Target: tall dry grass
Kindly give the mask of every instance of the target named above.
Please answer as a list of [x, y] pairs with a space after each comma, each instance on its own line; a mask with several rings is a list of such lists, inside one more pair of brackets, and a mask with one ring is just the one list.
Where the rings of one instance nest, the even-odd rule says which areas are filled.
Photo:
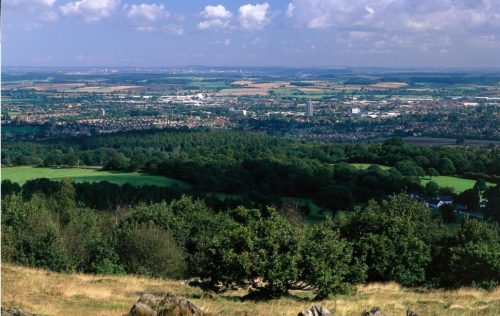
[[[214, 315], [294, 315], [313, 304], [308, 298], [308, 293], [296, 293], [298, 298], [287, 298], [262, 302], [241, 301], [242, 291], [234, 292], [211, 298], [203, 296], [203, 292], [180, 281], [163, 280], [132, 276], [99, 276], [79, 274], [60, 274], [40, 269], [27, 268], [10, 264], [2, 264], [2, 305], [6, 307], [20, 307], [32, 312], [47, 315], [125, 315], [136, 300], [145, 292], [160, 294], [164, 292], [169, 292], [186, 297], [203, 310]], [[360, 286], [356, 295], [350, 296], [339, 296], [334, 299], [318, 302], [331, 310], [334, 315], [360, 315], [364, 309], [378, 306], [391, 315], [405, 315], [406, 308], [411, 308], [423, 315], [469, 316], [484, 315], [500, 315], [500, 288], [491, 292], [473, 289], [462, 289], [450, 291], [415, 289], [405, 289], [394, 283], [388, 284], [372, 284]]]

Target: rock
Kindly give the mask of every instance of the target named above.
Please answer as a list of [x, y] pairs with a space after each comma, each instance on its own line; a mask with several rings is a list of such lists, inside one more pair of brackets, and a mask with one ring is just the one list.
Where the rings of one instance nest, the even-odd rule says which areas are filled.
[[137, 303], [134, 304], [128, 315], [131, 316], [203, 316], [202, 311], [189, 301], [185, 299], [179, 299], [175, 296], [167, 292], [163, 298], [159, 298], [151, 294], [143, 294]]
[[373, 307], [370, 311], [366, 310], [360, 315], [363, 316], [387, 316], [387, 314], [381, 310], [381, 309], [377, 307]]
[[297, 315], [299, 316], [331, 316], [331, 314], [328, 309], [318, 305], [315, 305], [310, 308], [302, 311]]
[[155, 295], [149, 294], [143, 294], [137, 303], [135, 303], [129, 313], [129, 315], [134, 316], [157, 316], [156, 309], [158, 305], [158, 300]]
[[158, 307], [158, 316], [202, 316], [203, 314], [200, 309], [199, 309], [193, 304], [189, 301], [185, 299], [179, 299], [174, 296], [168, 292], [160, 303]]
[[408, 309], [406, 315], [407, 316], [418, 316], [417, 312], [414, 311], [410, 309]]
[[2, 306], [1, 311], [1, 316], [36, 316], [21, 309], [17, 308], [12, 308], [4, 309]]

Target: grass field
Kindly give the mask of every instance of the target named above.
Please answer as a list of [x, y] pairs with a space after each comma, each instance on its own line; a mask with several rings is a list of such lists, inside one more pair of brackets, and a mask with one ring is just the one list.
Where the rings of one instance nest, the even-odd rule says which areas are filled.
[[[466, 179], [457, 177], [447, 176], [435, 176], [431, 179], [427, 176], [421, 178], [421, 183], [425, 186], [428, 182], [432, 181], [436, 182], [440, 187], [452, 187], [455, 193], [460, 193], [466, 190], [474, 187], [476, 180]], [[495, 184], [487, 182], [487, 186], [492, 186]]]
[[76, 168], [37, 168], [26, 166], [20, 167], [5, 167], [1, 169], [1, 176], [2, 180], [8, 179], [23, 185], [26, 181], [38, 178], [47, 178], [53, 180], [60, 180], [65, 178], [69, 178], [76, 182], [94, 182], [107, 181], [121, 185], [127, 183], [138, 186], [149, 185], [153, 185], [166, 187], [168, 186], [177, 185], [181, 188], [189, 188], [188, 184], [182, 181], [171, 178], [134, 172], [129, 173], [123, 172], [100, 171], [98, 167]]
[[357, 294], [350, 296], [339, 296], [334, 299], [317, 302], [310, 301], [311, 293], [297, 292], [297, 299], [287, 298], [259, 302], [243, 301], [239, 298], [246, 293], [242, 290], [230, 292], [223, 295], [216, 295], [211, 298], [205, 297], [200, 289], [188, 286], [185, 282], [132, 276], [107, 276], [76, 274], [60, 274], [38, 269], [27, 268], [9, 264], [2, 264], [2, 306], [7, 307], [19, 307], [34, 313], [46, 315], [124, 315], [143, 293], [159, 294], [168, 292], [187, 298], [204, 311], [213, 315], [297, 315], [299, 311], [309, 307], [314, 304], [321, 304], [330, 310], [335, 316], [360, 315], [364, 309], [378, 306], [389, 315], [405, 315], [406, 309], [411, 308], [417, 311], [419, 315], [450, 316], [491, 316], [500, 314], [500, 287], [491, 292], [473, 289], [461, 289], [450, 291], [415, 289], [405, 289], [394, 283], [384, 284], [372, 284], [359, 286]]
[[387, 170], [391, 169], [391, 167], [383, 165], [377, 164], [359, 163], [352, 163], [349, 165], [351, 165], [359, 169], [363, 169], [361, 170], [367, 169], [372, 165], [380, 167], [383, 170]]

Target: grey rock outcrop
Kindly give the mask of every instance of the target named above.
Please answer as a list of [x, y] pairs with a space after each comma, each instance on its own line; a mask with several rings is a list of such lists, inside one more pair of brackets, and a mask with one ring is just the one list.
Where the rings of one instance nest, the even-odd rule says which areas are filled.
[[10, 308], [4, 309], [2, 306], [1, 312], [1, 316], [35, 316], [35, 315], [18, 308]]
[[323, 307], [318, 305], [315, 305], [310, 308], [302, 311], [297, 315], [300, 316], [331, 316], [331, 314], [329, 310]]
[[128, 314], [130, 316], [202, 316], [206, 315], [202, 311], [189, 301], [185, 299], [179, 298], [169, 293], [166, 293], [163, 298], [159, 298], [151, 294], [143, 294], [137, 303], [135, 303]]
[[381, 309], [377, 307], [374, 307], [370, 310], [366, 310], [360, 315], [363, 316], [387, 316], [387, 314], [381, 310]]
[[413, 310], [409, 309], [408, 308], [406, 315], [407, 316], [418, 316], [418, 313]]

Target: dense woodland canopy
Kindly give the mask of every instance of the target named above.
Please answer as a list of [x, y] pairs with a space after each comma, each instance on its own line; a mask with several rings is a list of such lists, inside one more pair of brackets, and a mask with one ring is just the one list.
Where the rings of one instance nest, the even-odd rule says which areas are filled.
[[[420, 185], [419, 175], [454, 175], [498, 182], [500, 173], [500, 153], [498, 149], [451, 148], [443, 147], [435, 148], [405, 146], [401, 139], [395, 138], [382, 143], [337, 144], [301, 141], [262, 134], [214, 131], [168, 130], [151, 132], [135, 132], [39, 142], [4, 142], [2, 156], [3, 165], [27, 165], [60, 166], [97, 165], [109, 170], [150, 172], [186, 181], [193, 186], [189, 194], [223, 193], [235, 195], [259, 205], [267, 205], [278, 202], [282, 197], [300, 197], [312, 199], [322, 207], [333, 211], [349, 209], [372, 198], [379, 198], [404, 191], [425, 194], [425, 188]], [[359, 170], [348, 163], [363, 163], [387, 165], [395, 168], [383, 170], [374, 166], [366, 170]], [[91, 205], [102, 209], [102, 203], [96, 203]], [[165, 192], [168, 197], [176, 194]]]
[[[110, 274], [133, 273], [168, 278], [193, 278], [205, 289], [220, 291], [238, 286], [253, 288], [252, 297], [280, 297], [295, 289], [309, 289], [320, 299], [339, 293], [352, 293], [358, 283], [394, 281], [406, 286], [452, 287], [473, 286], [491, 289], [500, 283], [500, 203], [499, 185], [487, 189], [484, 180], [497, 181], [500, 174], [500, 155], [497, 149], [410, 147], [397, 138], [378, 144], [332, 144], [300, 141], [257, 134], [174, 130], [157, 132], [137, 132], [86, 138], [37, 142], [4, 142], [2, 153], [3, 165], [32, 165], [55, 166], [101, 165], [110, 170], [150, 172], [183, 180], [191, 184], [191, 188], [120, 185], [109, 183], [73, 183], [69, 181], [31, 180], [21, 186], [9, 181], [2, 181], [2, 260], [55, 270]], [[427, 206], [403, 193], [416, 192], [428, 198], [447, 191], [431, 183], [423, 188], [418, 176], [440, 174], [470, 177], [478, 180], [475, 187], [457, 196], [457, 200], [473, 208], [479, 206], [480, 194], [488, 200], [484, 221], [466, 220], [457, 227], [446, 226], [447, 212], [443, 218], [433, 218]], [[286, 201], [286, 197], [310, 198], [329, 211], [352, 210], [313, 225], [304, 220], [308, 210]], [[387, 170], [375, 165], [361, 171], [348, 163], [379, 164], [394, 167]], [[217, 198], [218, 193], [234, 194], [225, 199]]]
[[2, 202], [2, 260], [60, 271], [113, 274], [132, 273], [168, 278], [193, 278], [199, 280], [196, 284], [210, 290], [223, 291], [237, 286], [253, 288], [253, 297], [276, 297], [287, 295], [291, 289], [309, 289], [321, 298], [340, 293], [352, 293], [358, 283], [377, 281], [395, 281], [407, 286], [449, 287], [470, 286], [493, 288], [500, 283], [500, 230], [497, 224], [467, 219], [457, 230], [451, 230], [438, 219], [432, 219], [428, 209], [424, 204], [402, 195], [381, 203], [373, 201], [344, 217], [334, 219], [330, 218], [319, 224], [313, 225], [304, 223], [299, 216], [293, 216], [294, 210], [278, 210], [270, 207], [265, 210], [251, 209], [241, 206], [225, 211], [213, 210], [202, 201], [185, 196], [177, 200], [134, 207], [121, 214], [97, 211], [76, 203], [74, 189], [69, 181], [63, 181], [51, 195], [35, 194], [28, 200], [15, 193], [5, 196]]

